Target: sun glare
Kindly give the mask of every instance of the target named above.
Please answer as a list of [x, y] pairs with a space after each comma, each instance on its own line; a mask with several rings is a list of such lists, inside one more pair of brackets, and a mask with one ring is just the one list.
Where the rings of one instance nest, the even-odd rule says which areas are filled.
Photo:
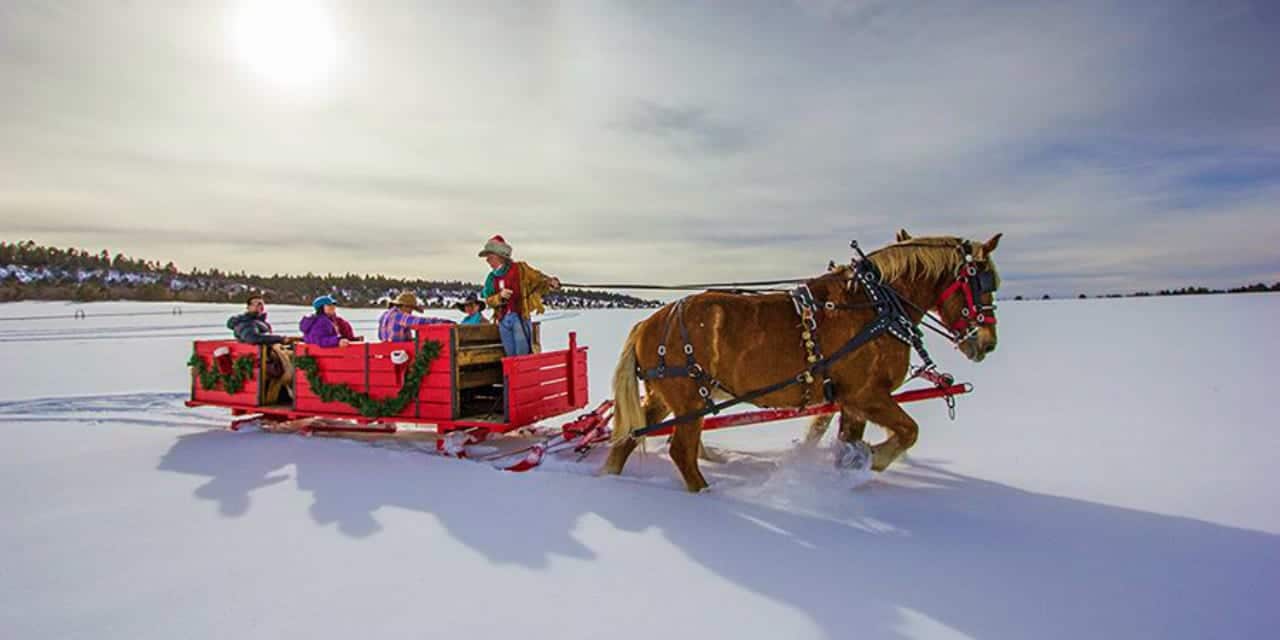
[[239, 58], [253, 71], [279, 87], [298, 89], [314, 87], [322, 83], [334, 65], [337, 54], [338, 44], [331, 15], [324, 7], [305, 0], [252, 0], [245, 4], [233, 18], [231, 33], [234, 48]]

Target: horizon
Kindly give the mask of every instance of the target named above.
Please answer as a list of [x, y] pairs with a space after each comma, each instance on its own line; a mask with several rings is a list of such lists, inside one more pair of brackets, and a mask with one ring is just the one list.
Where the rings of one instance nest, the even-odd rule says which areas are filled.
[[96, 247], [191, 269], [287, 274], [381, 274], [402, 279], [475, 282], [488, 270], [475, 254], [489, 235], [504, 234], [520, 258], [570, 282], [677, 283], [798, 277], [848, 259], [850, 238], [872, 248], [889, 243], [898, 227], [917, 235], [960, 235], [978, 240], [1005, 233], [996, 258], [1004, 283], [1001, 298], [1121, 294], [1196, 286], [1222, 289], [1280, 280], [1280, 82], [1269, 62], [1280, 56], [1280, 6], [1261, 2], [1133, 5], [981, 2], [944, 6], [883, 2], [804, 1], [731, 5], [455, 2], [422, 7], [380, 2], [205, 2], [180, 6], [148, 0], [126, 4], [7, 2], [0, 14], [0, 234], [60, 247]]
[[[1255, 293], [1255, 291], [1231, 291], [1261, 285], [1267, 288], [1266, 292], [1274, 292], [1273, 287], [1280, 287], [1280, 279], [1274, 282], [1258, 281], [1218, 287], [1207, 287], [1194, 283], [1148, 290], [1101, 293], [1078, 291], [1071, 293], [1057, 293], [1051, 292], [1008, 294], [999, 292], [995, 298], [999, 301], [1040, 300], [1045, 298], [1060, 299], [1122, 297], [1139, 297], [1173, 295], [1191, 295], [1229, 293]], [[378, 273], [273, 273], [269, 274], [246, 272], [243, 277], [264, 279], [281, 278], [301, 278], [310, 277], [334, 280], [349, 277], [364, 278], [382, 278], [403, 282], [419, 281], [434, 284], [448, 284], [455, 283], [470, 286], [482, 286], [483, 277], [477, 281], [461, 280], [434, 280], [419, 278], [405, 278]], [[606, 288], [569, 286], [566, 290], [592, 291], [623, 294], [636, 299], [666, 303], [684, 296], [680, 292], [697, 291], [693, 289], [652, 290], [643, 287], [644, 283], [627, 283], [641, 285], [641, 288], [619, 287]], [[190, 276], [196, 269], [202, 273], [199, 277], [209, 277], [215, 269], [223, 279], [233, 279], [240, 276], [242, 272], [232, 272], [216, 267], [207, 268], [198, 266], [186, 268], [176, 262], [126, 255], [128, 259], [161, 265], [161, 269], [168, 263], [172, 263], [179, 275]], [[62, 250], [86, 251], [94, 257], [104, 252], [114, 256], [118, 253], [107, 249], [91, 251], [81, 247], [46, 247]], [[1177, 293], [1203, 288], [1205, 292]], [[7, 242], [0, 238], [0, 243]]]

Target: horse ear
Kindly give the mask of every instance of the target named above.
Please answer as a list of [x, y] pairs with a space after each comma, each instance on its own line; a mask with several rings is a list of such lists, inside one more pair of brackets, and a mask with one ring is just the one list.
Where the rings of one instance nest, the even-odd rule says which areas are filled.
[[997, 233], [989, 240], [984, 245], [985, 255], [990, 255], [997, 247], [1002, 236], [1002, 233]]
[[910, 235], [905, 229], [900, 229], [897, 233], [896, 238], [896, 242], [901, 242], [912, 239]]

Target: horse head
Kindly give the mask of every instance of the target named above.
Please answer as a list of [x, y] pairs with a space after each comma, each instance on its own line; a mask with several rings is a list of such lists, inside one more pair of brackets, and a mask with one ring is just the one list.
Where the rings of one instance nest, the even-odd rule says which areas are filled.
[[[953, 237], [913, 238], [906, 230], [899, 230], [895, 243], [876, 253], [873, 258], [884, 272], [886, 281], [898, 280], [904, 295], [916, 297], [913, 302], [923, 310], [934, 310], [951, 333], [958, 348], [971, 361], [980, 362], [997, 347], [998, 339], [996, 326], [994, 297], [1000, 281], [993, 255], [1003, 234], [997, 234], [982, 243]], [[903, 286], [907, 280], [923, 280], [926, 284], [917, 287]]]

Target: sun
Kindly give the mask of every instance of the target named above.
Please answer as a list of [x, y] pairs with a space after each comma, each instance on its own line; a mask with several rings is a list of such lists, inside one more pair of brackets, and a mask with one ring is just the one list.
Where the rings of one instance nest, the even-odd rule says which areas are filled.
[[231, 37], [236, 54], [250, 69], [275, 85], [283, 88], [304, 89], [322, 84], [333, 68], [338, 52], [338, 42], [331, 14], [322, 5], [304, 0], [250, 0], [233, 17], [231, 25]]

